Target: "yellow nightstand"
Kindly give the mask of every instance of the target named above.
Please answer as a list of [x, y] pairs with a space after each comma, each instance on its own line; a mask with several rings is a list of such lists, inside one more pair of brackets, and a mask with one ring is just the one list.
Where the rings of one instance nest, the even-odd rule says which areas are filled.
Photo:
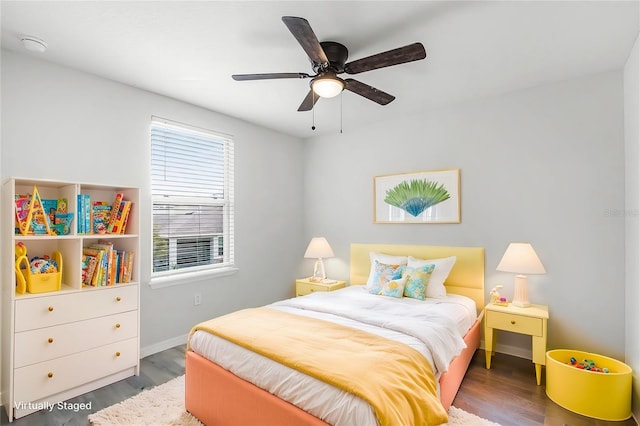
[[510, 304], [507, 306], [501, 306], [489, 303], [485, 308], [484, 325], [484, 339], [486, 359], [486, 368], [490, 370], [491, 357], [495, 350], [495, 330], [503, 330], [532, 336], [532, 360], [535, 364], [536, 380], [537, 384], [540, 385], [541, 373], [541, 368], [545, 363], [545, 359], [547, 340], [548, 307], [541, 305], [534, 305], [524, 308], [514, 306]]
[[346, 287], [346, 281], [328, 280], [324, 280], [327, 282], [314, 282], [309, 279], [311, 278], [305, 278], [301, 279], [296, 279], [296, 296], [301, 296], [309, 294], [315, 292], [325, 292], [337, 290]]

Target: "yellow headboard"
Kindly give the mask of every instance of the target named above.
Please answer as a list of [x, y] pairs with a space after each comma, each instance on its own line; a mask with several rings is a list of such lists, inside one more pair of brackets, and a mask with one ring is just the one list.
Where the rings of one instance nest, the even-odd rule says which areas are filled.
[[427, 246], [417, 245], [371, 244], [352, 243], [350, 253], [350, 285], [365, 284], [370, 273], [370, 252], [375, 252], [393, 255], [411, 256], [422, 259], [432, 259], [456, 256], [456, 261], [445, 283], [446, 288], [448, 293], [464, 295], [474, 300], [479, 313], [485, 307], [484, 299], [485, 295], [484, 286], [484, 265], [485, 261], [484, 248], [480, 247]]

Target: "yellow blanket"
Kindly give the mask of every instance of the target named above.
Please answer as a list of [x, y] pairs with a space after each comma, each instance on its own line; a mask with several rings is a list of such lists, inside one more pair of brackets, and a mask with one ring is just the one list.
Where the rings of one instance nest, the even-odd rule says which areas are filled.
[[439, 425], [448, 421], [447, 415], [437, 395], [435, 378], [430, 364], [420, 353], [408, 346], [373, 334], [328, 322], [263, 307], [242, 310], [198, 324], [190, 331], [204, 330], [360, 397], [371, 405], [381, 426]]

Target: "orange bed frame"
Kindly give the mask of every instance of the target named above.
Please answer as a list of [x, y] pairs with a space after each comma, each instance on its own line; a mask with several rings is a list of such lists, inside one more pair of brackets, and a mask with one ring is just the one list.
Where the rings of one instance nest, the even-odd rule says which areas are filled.
[[[327, 423], [292, 404], [238, 377], [209, 360], [191, 351], [187, 351], [186, 358], [185, 406], [188, 411], [206, 425], [235, 426], [253, 425], [270, 426], [294, 425], [299, 426], [326, 426]], [[449, 293], [463, 294], [473, 298], [480, 312], [484, 306], [484, 248], [392, 245], [351, 244], [351, 283], [363, 283], [368, 273], [369, 251], [383, 252], [389, 254], [403, 254], [421, 258], [435, 258], [456, 255], [458, 258], [445, 284]], [[467, 348], [449, 365], [449, 370], [440, 377], [440, 399], [446, 410], [450, 407], [461, 384], [471, 359], [480, 343], [482, 313], [464, 338]]]

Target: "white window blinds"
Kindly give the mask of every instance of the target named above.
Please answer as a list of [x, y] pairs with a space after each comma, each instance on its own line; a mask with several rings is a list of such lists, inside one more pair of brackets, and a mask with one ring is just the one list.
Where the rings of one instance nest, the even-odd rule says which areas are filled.
[[234, 205], [233, 198], [234, 152], [232, 139], [201, 129], [154, 117], [151, 124], [151, 186], [153, 206], [153, 277], [185, 273], [234, 266]]

